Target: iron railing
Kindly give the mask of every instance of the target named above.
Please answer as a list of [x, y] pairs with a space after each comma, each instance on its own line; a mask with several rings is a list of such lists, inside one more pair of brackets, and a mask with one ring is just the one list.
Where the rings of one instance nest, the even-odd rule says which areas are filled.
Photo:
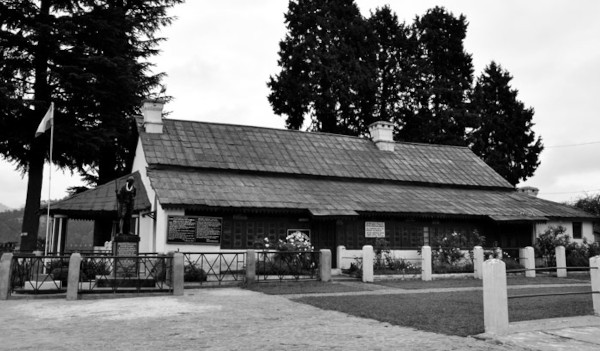
[[172, 292], [172, 255], [155, 255], [129, 256], [116, 256], [98, 255], [82, 256], [80, 269], [78, 293], [129, 292]]
[[58, 293], [62, 293], [66, 291], [68, 275], [69, 256], [34, 256], [23, 254], [14, 254], [11, 264], [11, 293], [39, 294]]
[[237, 284], [242, 283], [245, 278], [245, 273], [246, 251], [221, 252], [184, 252], [184, 282], [186, 286], [201, 285], [210, 285]]
[[318, 279], [320, 251], [275, 251], [265, 250], [257, 252], [258, 256], [256, 270], [257, 281], [290, 280], [314, 280]]

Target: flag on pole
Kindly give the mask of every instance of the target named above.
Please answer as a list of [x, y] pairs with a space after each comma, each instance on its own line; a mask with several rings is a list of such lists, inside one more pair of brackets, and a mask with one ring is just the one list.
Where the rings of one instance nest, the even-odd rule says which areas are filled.
[[54, 103], [52, 102], [49, 108], [44, 117], [40, 123], [36, 131], [35, 137], [37, 137], [42, 134], [49, 129], [50, 129], [54, 122], [53, 123], [54, 115]]

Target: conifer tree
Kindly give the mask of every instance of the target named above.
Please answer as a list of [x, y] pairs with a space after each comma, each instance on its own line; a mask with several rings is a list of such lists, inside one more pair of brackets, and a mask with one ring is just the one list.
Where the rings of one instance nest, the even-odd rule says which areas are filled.
[[373, 115], [375, 120], [394, 122], [396, 130], [402, 129], [407, 116], [412, 114], [411, 108], [413, 104], [411, 100], [412, 85], [416, 79], [417, 43], [408, 26], [404, 23], [399, 23], [397, 15], [387, 6], [375, 10], [368, 19], [369, 27], [373, 34], [373, 41], [375, 45], [375, 90]]
[[280, 43], [279, 60], [281, 72], [269, 80], [268, 85], [271, 91], [268, 98], [276, 114], [286, 116], [286, 126], [291, 129], [300, 129], [307, 117], [311, 122], [311, 130], [353, 135], [360, 135], [366, 132], [366, 127], [372, 120], [373, 96], [373, 82], [372, 65], [374, 53], [367, 24], [353, 0], [291, 0], [285, 17], [288, 33]]
[[418, 43], [417, 77], [412, 82], [413, 91], [412, 95], [413, 99], [412, 114], [408, 116], [398, 136], [400, 140], [455, 145], [465, 145], [465, 129], [471, 125], [467, 113], [466, 100], [473, 81], [473, 68], [471, 56], [464, 49], [464, 45], [468, 23], [463, 15], [456, 17], [441, 7], [436, 7], [427, 11], [425, 15], [416, 18], [411, 29]]
[[476, 118], [476, 127], [470, 135], [470, 145], [473, 152], [479, 156], [498, 173], [514, 185], [532, 176], [539, 165], [539, 155], [543, 149], [541, 138], [534, 135], [532, 119], [534, 114], [533, 108], [526, 108], [522, 102], [517, 99], [518, 91], [511, 88], [510, 83], [513, 77], [494, 62], [491, 62], [478, 79], [472, 95], [471, 109]]
[[[22, 237], [21, 250], [30, 252], [36, 248], [44, 161], [48, 159], [48, 134], [34, 139], [35, 131], [51, 101], [55, 103], [55, 137], [53, 161], [58, 166], [100, 175], [106, 173], [112, 175], [127, 168], [124, 162], [132, 154], [131, 145], [127, 143], [135, 130], [132, 126], [132, 117], [139, 105], [140, 100], [158, 84], [161, 75], [150, 75], [147, 59], [157, 52], [156, 45], [160, 40], [153, 36], [160, 27], [171, 22], [165, 10], [183, 0], [149, 0], [137, 1], [115, 0], [5, 0], [0, 3], [0, 154], [28, 176], [28, 188], [22, 230], [27, 235]], [[111, 161], [103, 164], [102, 159]]]

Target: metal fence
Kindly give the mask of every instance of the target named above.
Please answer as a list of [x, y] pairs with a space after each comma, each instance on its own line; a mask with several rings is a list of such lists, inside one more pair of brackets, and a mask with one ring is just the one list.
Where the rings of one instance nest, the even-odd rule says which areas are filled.
[[130, 292], [172, 292], [172, 273], [173, 257], [168, 255], [148, 254], [140, 256], [130, 256], [86, 255], [82, 256], [80, 271], [78, 293]]
[[314, 280], [318, 279], [320, 251], [273, 251], [265, 250], [257, 252], [258, 256], [256, 270], [257, 281], [260, 282], [280, 280], [278, 281], [289, 280]]
[[184, 282], [186, 286], [202, 285], [208, 285], [239, 284], [245, 281], [245, 276], [246, 251], [234, 251], [230, 252], [219, 253], [211, 252], [184, 252]]
[[62, 293], [66, 291], [68, 275], [69, 256], [34, 256], [23, 254], [14, 254], [11, 264], [11, 277], [10, 281], [11, 287], [11, 293], [39, 294], [58, 293]]

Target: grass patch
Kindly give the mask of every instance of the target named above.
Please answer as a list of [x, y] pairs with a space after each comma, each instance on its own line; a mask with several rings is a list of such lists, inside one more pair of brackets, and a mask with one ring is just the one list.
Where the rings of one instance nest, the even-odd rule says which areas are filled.
[[[338, 311], [359, 317], [375, 319], [379, 321], [401, 326], [450, 335], [466, 336], [484, 333], [483, 316], [483, 296], [481, 291], [465, 291], [461, 292], [428, 293], [395, 295], [373, 295], [322, 297], [316, 296], [299, 298], [294, 300], [324, 309]], [[539, 298], [522, 298], [509, 300], [509, 317], [511, 322], [536, 319], [585, 315], [593, 313], [591, 295], [569, 295]], [[563, 288], [542, 288], [519, 290], [510, 294], [547, 293], [561, 291], [589, 291], [589, 287], [567, 287]]]
[[252, 285], [246, 286], [246, 289], [272, 295], [306, 294], [330, 293], [345, 292], [368, 291], [372, 290], [368, 284], [356, 285], [347, 285], [335, 283], [326, 283], [319, 281], [312, 281], [292, 282], [287, 281], [283, 282], [256, 283]]
[[[428, 289], [451, 288], [476, 287], [482, 287], [482, 280], [478, 280], [469, 278], [457, 279], [444, 279], [428, 281], [414, 280], [398, 280], [378, 281], [375, 284], [391, 288], [408, 289]], [[534, 278], [527, 278], [523, 276], [511, 276], [507, 278], [507, 283], [509, 286], [518, 285], [533, 285], [556, 284], [568, 284], [589, 283], [589, 276], [576, 278], [559, 278], [543, 276]]]

